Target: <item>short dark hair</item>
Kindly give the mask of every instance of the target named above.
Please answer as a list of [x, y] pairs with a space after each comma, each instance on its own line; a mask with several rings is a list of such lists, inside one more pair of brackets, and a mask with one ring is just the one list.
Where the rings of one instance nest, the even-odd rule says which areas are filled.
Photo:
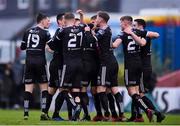
[[134, 21], [138, 23], [138, 25], [142, 25], [144, 29], [146, 27], [146, 23], [144, 19], [135, 19]]
[[39, 23], [44, 19], [48, 17], [48, 16], [42, 13], [38, 13], [36, 17], [37, 24], [38, 23]]
[[108, 21], [110, 18], [109, 14], [107, 12], [103, 11], [99, 11], [98, 14], [99, 17], [104, 18], [102, 19], [106, 22], [108, 22]]
[[89, 19], [94, 20], [97, 18], [97, 15], [94, 15]]
[[133, 20], [134, 19], [130, 16], [123, 16], [119, 19], [122, 21], [124, 21], [124, 20], [132, 22]]
[[59, 13], [56, 17], [57, 22], [58, 20], [62, 20], [64, 15], [64, 13]]
[[65, 13], [64, 17], [66, 20], [75, 19], [75, 17], [73, 13], [69, 12]]

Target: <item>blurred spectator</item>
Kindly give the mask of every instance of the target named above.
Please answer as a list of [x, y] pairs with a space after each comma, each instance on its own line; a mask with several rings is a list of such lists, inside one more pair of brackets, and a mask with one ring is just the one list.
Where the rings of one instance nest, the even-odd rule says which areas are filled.
[[5, 64], [4, 69], [3, 70], [3, 66], [1, 70], [3, 71], [1, 71], [2, 77], [3, 78], [2, 81], [3, 83], [1, 85], [1, 107], [3, 108], [7, 108], [11, 107], [13, 103], [11, 102], [12, 100], [13, 95], [12, 92], [14, 83], [14, 79], [12, 69], [12, 64], [11, 63]]
[[20, 62], [20, 60], [16, 59], [12, 67], [14, 76], [14, 85], [15, 83], [14, 88], [14, 90], [12, 91], [14, 95], [12, 96], [14, 96], [12, 100], [13, 100], [14, 105], [13, 108], [18, 109], [23, 102], [23, 93], [24, 85], [22, 84], [23, 72], [23, 66]]

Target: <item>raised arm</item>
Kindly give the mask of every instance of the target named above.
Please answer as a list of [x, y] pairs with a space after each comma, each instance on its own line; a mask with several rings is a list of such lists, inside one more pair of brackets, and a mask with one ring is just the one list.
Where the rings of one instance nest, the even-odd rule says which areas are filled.
[[79, 9], [75, 12], [78, 13], [80, 16], [80, 22], [83, 23], [84, 23], [84, 14], [82, 10], [80, 9]]
[[158, 32], [148, 31], [146, 36], [150, 38], [158, 38], [160, 36]]

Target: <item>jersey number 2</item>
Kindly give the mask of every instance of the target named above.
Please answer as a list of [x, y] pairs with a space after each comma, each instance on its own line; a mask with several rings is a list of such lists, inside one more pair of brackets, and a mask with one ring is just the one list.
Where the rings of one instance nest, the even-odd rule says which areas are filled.
[[136, 42], [133, 40], [131, 36], [128, 36], [128, 40], [132, 40], [128, 43], [127, 49], [128, 51], [132, 51], [135, 50], [135, 46]]

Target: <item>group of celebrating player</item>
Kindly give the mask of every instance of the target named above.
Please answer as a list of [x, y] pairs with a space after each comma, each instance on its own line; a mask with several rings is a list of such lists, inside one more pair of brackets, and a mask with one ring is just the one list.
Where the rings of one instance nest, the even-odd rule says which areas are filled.
[[[141, 108], [145, 112], [150, 122], [153, 120], [153, 115], [157, 115], [157, 122], [164, 120], [165, 116], [157, 110], [149, 99], [144, 94], [147, 90], [148, 84], [151, 78], [152, 71], [151, 60], [151, 52], [150, 47], [152, 38], [156, 38], [160, 35], [155, 32], [144, 30], [146, 23], [143, 19], [135, 19], [134, 22], [132, 16], [122, 16], [120, 19], [121, 34], [117, 36], [116, 40], [112, 43], [112, 34], [111, 29], [108, 25], [109, 15], [107, 12], [101, 11], [97, 12], [97, 14], [92, 17], [90, 23], [86, 24], [83, 20], [84, 15], [81, 9], [76, 12], [80, 14], [80, 19], [75, 18], [74, 13], [65, 13], [57, 15], [57, 23], [59, 27], [52, 38], [51, 37], [47, 29], [50, 24], [49, 18], [43, 14], [38, 14], [37, 19], [37, 26], [31, 28], [26, 31], [23, 37], [21, 48], [22, 50], [26, 50], [26, 58], [25, 71], [23, 81], [25, 85], [24, 102], [24, 119], [27, 120], [29, 116], [29, 108], [32, 98], [33, 87], [35, 83], [39, 83], [41, 94], [41, 105], [42, 113], [40, 119], [43, 120], [50, 120], [48, 113], [53, 96], [57, 90], [59, 91], [55, 101], [55, 109], [52, 118], [54, 120], [60, 121], [65, 120], [58, 115], [64, 101], [67, 101], [68, 115], [69, 120], [77, 121], [78, 120], [87, 121], [91, 120], [88, 110], [89, 98], [87, 92], [87, 88], [91, 83], [91, 92], [94, 99], [94, 104], [97, 114], [92, 120], [95, 121], [123, 121], [144, 122], [141, 112]], [[113, 53], [113, 49], [118, 47], [121, 43], [123, 45], [124, 57], [124, 75], [125, 85], [132, 100], [131, 118], [126, 119], [124, 115], [123, 99], [119, 90], [117, 78], [118, 78], [118, 63]], [[54, 54], [49, 67], [50, 77], [49, 82], [47, 78], [45, 51], [46, 45], [48, 46], [48, 50]], [[80, 120], [80, 113], [82, 108], [84, 112], [84, 116]], [[115, 108], [117, 105], [118, 115]]]

